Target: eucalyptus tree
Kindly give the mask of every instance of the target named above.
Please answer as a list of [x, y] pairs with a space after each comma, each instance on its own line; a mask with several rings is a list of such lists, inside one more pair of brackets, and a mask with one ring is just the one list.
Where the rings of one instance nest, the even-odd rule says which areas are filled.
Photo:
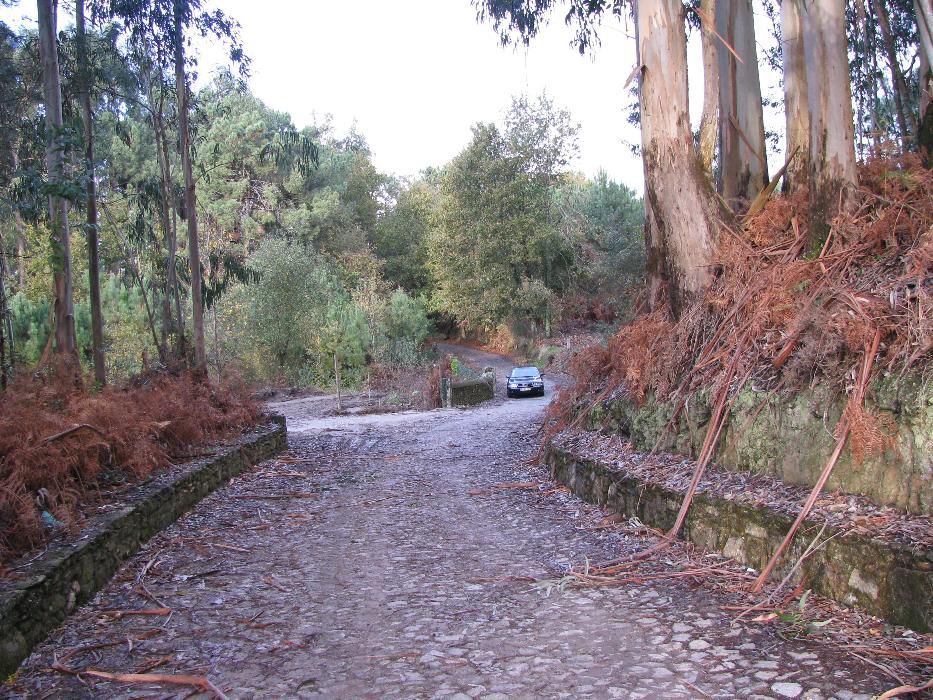
[[[639, 98], [646, 194], [646, 233], [650, 303], [657, 307], [665, 298], [678, 316], [687, 300], [705, 290], [711, 282], [713, 249], [719, 225], [731, 221], [731, 213], [722, 204], [705, 174], [690, 131], [687, 83], [685, 8], [680, 0], [662, 0], [643, 2], [569, 0], [566, 21], [575, 27], [575, 44], [582, 53], [597, 43], [596, 26], [606, 14], [620, 16], [631, 8], [635, 16], [637, 54], [635, 74], [639, 82]], [[476, 0], [482, 18], [491, 18], [502, 40], [508, 43], [515, 32], [526, 44], [537, 34], [553, 7], [559, 4], [558, 0]]]
[[719, 130], [719, 109], [720, 78], [718, 48], [720, 43], [715, 26], [717, 7], [717, 0], [701, 0], [699, 6], [693, 10], [698, 14], [701, 33], [703, 58], [704, 94], [703, 108], [699, 130], [699, 152], [702, 165], [708, 176], [712, 177], [714, 161]]
[[857, 179], [852, 98], [845, 28], [845, 0], [821, 0], [807, 4], [801, 13], [805, 58], [808, 70], [807, 95], [809, 126], [809, 201], [810, 205], [809, 230], [812, 247], [825, 241], [834, 216], [850, 202]]
[[198, 228], [196, 183], [192, 163], [191, 132], [189, 126], [190, 95], [185, 56], [185, 31], [192, 21], [190, 5], [184, 0], [173, 0], [173, 30], [172, 39], [175, 75], [175, 85], [178, 115], [178, 137], [184, 180], [184, 208], [186, 216], [189, 250], [189, 266], [192, 277], [191, 291], [192, 307], [192, 319], [195, 368], [206, 371], [207, 362], [203, 316], [204, 307], [202, 296], [200, 248]]
[[749, 202], [767, 185], [769, 179], [766, 155], [766, 144], [753, 12], [751, 0], [733, 0], [716, 4], [715, 21], [720, 40], [718, 44], [720, 151], [720, 170], [722, 196], [732, 205], [741, 207], [742, 201]]
[[94, 159], [94, 117], [91, 104], [92, 74], [88, 52], [84, 0], [75, 0], [76, 18], [76, 39], [78, 74], [79, 98], [81, 105], [85, 151], [86, 211], [86, 237], [88, 256], [89, 295], [92, 323], [92, 352], [95, 382], [99, 385], [106, 384], [106, 374], [104, 348], [103, 317], [101, 304], [100, 281], [100, 267], [98, 251], [98, 222], [96, 185]]
[[914, 6], [917, 28], [920, 58], [918, 75], [919, 79], [919, 91], [918, 140], [921, 151], [924, 155], [928, 167], [933, 167], [933, 105], [933, 57], [933, 4], [928, 0], [914, 0]]
[[808, 91], [808, 78], [801, 21], [801, 13], [803, 9], [797, 0], [781, 0], [780, 11], [780, 20], [785, 113], [785, 135], [786, 151], [790, 160], [784, 178], [784, 190], [790, 191], [807, 183], [809, 168], [809, 112], [807, 107]]
[[242, 71], [246, 72], [247, 62], [238, 38], [238, 25], [219, 10], [210, 11], [204, 10], [202, 0], [112, 0], [107, 12], [111, 17], [118, 18], [124, 22], [132, 40], [142, 46], [148, 42], [154, 49], [162, 70], [174, 70], [176, 106], [178, 122], [178, 141], [184, 185], [182, 202], [188, 237], [188, 261], [191, 275], [192, 331], [194, 350], [194, 366], [202, 370], [206, 369], [203, 312], [203, 278], [198, 227], [196, 179], [194, 175], [190, 121], [191, 98], [188, 71], [195, 62], [186, 52], [192, 30], [224, 40], [229, 44], [231, 60], [239, 65]]
[[895, 107], [895, 113], [902, 147], [905, 151], [910, 147], [916, 136], [916, 120], [909, 106], [910, 97], [906, 80], [898, 59], [898, 50], [896, 44], [896, 38], [892, 29], [891, 20], [885, 0], [871, 0], [871, 6], [878, 29], [880, 33], [885, 56], [887, 60], [893, 92], [893, 99]]
[[68, 135], [63, 126], [61, 76], [59, 68], [59, 58], [57, 24], [57, 0], [38, 0], [38, 26], [46, 131], [46, 156], [48, 176], [48, 206], [53, 254], [53, 285], [54, 289], [55, 351], [76, 368], [78, 364], [73, 297], [72, 264], [67, 192], [68, 184], [64, 167], [64, 156]]
[[6, 286], [7, 266], [2, 233], [0, 231], [0, 389], [5, 389], [12, 371], [12, 319], [8, 304]]

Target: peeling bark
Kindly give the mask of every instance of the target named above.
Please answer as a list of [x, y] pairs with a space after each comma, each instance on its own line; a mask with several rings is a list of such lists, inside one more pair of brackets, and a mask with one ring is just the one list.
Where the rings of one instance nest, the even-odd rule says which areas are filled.
[[797, 154], [789, 164], [785, 175], [783, 188], [785, 192], [790, 192], [798, 187], [807, 183], [808, 175], [809, 129], [809, 116], [807, 102], [807, 71], [801, 25], [799, 0], [781, 0], [781, 23], [786, 133], [786, 154], [794, 153], [797, 148]]
[[[680, 0], [658, 0], [654, 2], [639, 2], [636, 6], [636, 27], [638, 62], [642, 67], [640, 82], [641, 129], [646, 189], [646, 240], [648, 251], [649, 289], [666, 292], [674, 314], [679, 315], [689, 300], [705, 291], [711, 285], [713, 253], [717, 233], [721, 220], [732, 217], [721, 204], [704, 172], [693, 142], [689, 116], [684, 9]], [[648, 301], [655, 307], [661, 302], [659, 293]]]
[[704, 80], [704, 98], [703, 109], [699, 132], [699, 152], [702, 165], [708, 177], [712, 178], [712, 172], [719, 127], [719, 83], [720, 79], [717, 47], [719, 40], [715, 35], [714, 30], [717, 0], [701, 0], [700, 12], [702, 25], [701, 33], [702, 41]]
[[822, 0], [817, 3], [808, 3], [805, 11], [801, 14], [806, 62], [809, 69], [808, 82], [808, 105], [810, 124], [810, 147], [809, 170], [810, 207], [809, 231], [811, 248], [820, 245], [826, 238], [833, 219], [840, 210], [847, 208], [857, 180], [852, 102], [845, 29], [845, 0]]
[[753, 199], [768, 183], [768, 174], [762, 100], [751, 0], [735, 0], [718, 3], [716, 9], [716, 27], [719, 33], [737, 53], [739, 58], [722, 42], [718, 44], [720, 87], [720, 165], [723, 196], [729, 204], [742, 206]]

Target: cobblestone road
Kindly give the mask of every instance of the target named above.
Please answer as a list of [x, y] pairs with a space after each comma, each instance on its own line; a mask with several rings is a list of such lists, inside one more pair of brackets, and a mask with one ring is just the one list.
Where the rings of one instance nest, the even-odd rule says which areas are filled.
[[[576, 527], [582, 503], [563, 493], [548, 498], [524, 489], [495, 486], [530, 479], [523, 462], [534, 451], [545, 398], [510, 401], [475, 410], [295, 421], [302, 431], [291, 433], [291, 458], [261, 465], [202, 502], [193, 512], [150, 542], [90, 604], [79, 611], [26, 661], [15, 683], [2, 689], [9, 696], [47, 697], [184, 697], [190, 688], [150, 684], [123, 684], [49, 670], [53, 662], [72, 670], [205, 674], [229, 697], [620, 698], [867, 698], [892, 683], [852, 659], [810, 644], [782, 640], [769, 626], [736, 624], [713, 593], [673, 581], [611, 588], [558, 590], [522, 578], [555, 579], [572, 563], [605, 560], [618, 553], [612, 532]], [[168, 607], [171, 615], [119, 615], [113, 610]]]

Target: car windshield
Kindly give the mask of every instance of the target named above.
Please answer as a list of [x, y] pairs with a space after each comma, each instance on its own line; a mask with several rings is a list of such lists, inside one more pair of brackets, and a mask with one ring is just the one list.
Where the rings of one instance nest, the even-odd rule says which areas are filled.
[[535, 379], [540, 378], [540, 371], [535, 367], [524, 367], [522, 368], [513, 368], [511, 375], [512, 378], [530, 379]]

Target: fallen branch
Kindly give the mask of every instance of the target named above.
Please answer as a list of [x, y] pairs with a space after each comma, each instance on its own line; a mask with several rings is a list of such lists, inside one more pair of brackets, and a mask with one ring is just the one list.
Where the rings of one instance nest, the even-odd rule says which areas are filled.
[[80, 675], [86, 675], [112, 681], [124, 683], [154, 683], [189, 686], [196, 688], [201, 692], [210, 693], [222, 700], [226, 700], [225, 694], [219, 689], [206, 677], [202, 676], [139, 673], [119, 674], [90, 669], [76, 673]]
[[800, 147], [796, 146], [782, 167], [773, 177], [765, 189], [760, 192], [753, 201], [746, 214], [746, 217], [752, 217], [759, 213], [763, 209], [769, 198], [776, 188], [779, 181], [795, 157]]
[[249, 553], [252, 551], [249, 549], [237, 546], [210, 542], [206, 544], [210, 546], [236, 552], [245, 553]]
[[293, 493], [264, 495], [258, 494], [238, 495], [228, 496], [228, 498], [239, 500], [285, 500], [295, 498], [307, 498], [319, 496], [319, 493], [311, 492], [291, 492]]
[[535, 582], [539, 580], [530, 576], [522, 576], [509, 575], [496, 578], [471, 578], [466, 581], [469, 583], [474, 583], [478, 584], [487, 583], [514, 582]]
[[913, 686], [903, 685], [889, 690], [878, 696], [878, 700], [885, 700], [910, 693], [918, 693], [933, 688], [933, 678], [921, 686]]
[[885, 656], [915, 662], [926, 664], [933, 664], [933, 647], [928, 647], [917, 651], [888, 649], [881, 649], [872, 647], [855, 645], [846, 648], [858, 651], [865, 651], [880, 656]]
[[[677, 536], [683, 524], [705, 469], [711, 460], [720, 436], [726, 422], [727, 406], [731, 407], [731, 403], [728, 399], [730, 384], [736, 373], [737, 366], [745, 346], [744, 335], [737, 346], [726, 372], [725, 379], [721, 382], [716, 401], [696, 466], [689, 486], [682, 502], [674, 524], [660, 542], [633, 556], [635, 560], [647, 558], [658, 551], [667, 548]], [[740, 383], [745, 384], [752, 372], [750, 368]]]
[[164, 608], [133, 610], [109, 609], [101, 611], [103, 615], [111, 616], [115, 619], [120, 619], [127, 616], [167, 616], [171, 614], [171, 609], [162, 607]]
[[57, 663], [61, 664], [77, 655], [91, 651], [118, 646], [126, 643], [126, 640], [120, 638], [120, 640], [104, 642], [74, 648], [65, 653], [63, 656], [57, 659]]
[[107, 438], [102, 430], [90, 424], [82, 423], [47, 437], [40, 442], [43, 444], [47, 444], [61, 438], [65, 437], [82, 429], [88, 429], [95, 432], [103, 438]]
[[[837, 426], [837, 442], [834, 450], [796, 519], [785, 537], [751, 588], [752, 592], [759, 592], [795, 536], [797, 531], [810, 512], [828, 480], [831, 473], [843, 450], [851, 431], [851, 424], [844, 413]], [[852, 400], [860, 405], [864, 397], [864, 393], [881, 339], [881, 330], [876, 330], [871, 346], [865, 356], [861, 373]]]

